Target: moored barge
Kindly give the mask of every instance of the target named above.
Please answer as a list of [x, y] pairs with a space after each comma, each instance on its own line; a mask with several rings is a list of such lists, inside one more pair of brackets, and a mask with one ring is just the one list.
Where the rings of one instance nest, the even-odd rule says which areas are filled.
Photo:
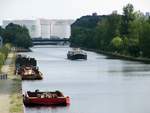
[[15, 73], [21, 76], [22, 80], [41, 80], [43, 78], [42, 75], [42, 74], [39, 70], [37, 66], [37, 62], [35, 58], [27, 57], [28, 56], [18, 54], [16, 58], [16, 66]]
[[18, 54], [16, 57], [16, 67], [17, 69], [23, 66], [30, 66], [31, 65], [35, 67], [37, 66], [37, 62], [35, 58], [28, 57], [24, 55]]
[[20, 68], [19, 69], [17, 73], [21, 76], [22, 80], [39, 80], [43, 79], [42, 74], [38, 69], [37, 67], [31, 66], [27, 66], [29, 67], [25, 66], [26, 67], [23, 66]]
[[23, 96], [23, 102], [25, 106], [31, 106], [42, 105], [46, 106], [53, 105], [66, 105], [70, 104], [70, 98], [68, 96], [64, 96], [60, 91], [48, 92], [42, 92], [38, 90], [37, 90], [33, 92], [29, 91], [27, 91]]

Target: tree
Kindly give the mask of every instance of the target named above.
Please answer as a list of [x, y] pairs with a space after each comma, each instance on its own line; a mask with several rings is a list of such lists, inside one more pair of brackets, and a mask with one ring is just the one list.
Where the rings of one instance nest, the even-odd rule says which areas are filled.
[[114, 49], [114, 50], [118, 52], [119, 50], [120, 52], [123, 46], [123, 42], [122, 38], [121, 38], [118, 36], [117, 36], [113, 38], [111, 42], [112, 46]]
[[134, 13], [135, 19], [129, 23], [129, 25], [128, 32], [129, 30], [128, 37], [128, 51], [130, 54], [131, 55], [135, 56], [139, 56], [140, 52], [139, 40], [142, 35], [141, 34], [142, 29], [143, 29], [142, 27], [145, 20], [145, 19], [144, 15], [140, 12], [139, 11]]
[[30, 36], [28, 34], [22, 33], [24, 34], [20, 33], [17, 33], [16, 36], [15, 46], [20, 47], [22, 47], [27, 48], [32, 46], [32, 41], [31, 43]]
[[150, 23], [146, 22], [144, 22], [142, 28], [143, 26], [141, 33], [142, 31], [141, 36], [139, 40], [141, 41], [139, 41], [140, 45], [141, 51], [142, 52], [144, 57], [149, 57], [150, 59]]
[[76, 20], [76, 22], [72, 24], [71, 29], [72, 29], [71, 32], [70, 43], [71, 41], [71, 46], [78, 46], [90, 48], [94, 48], [96, 47], [95, 40], [96, 42], [95, 37], [95, 28], [97, 25], [98, 21], [102, 18], [104, 17], [94, 15], [92, 16], [84, 16]]
[[96, 44], [98, 48], [99, 49], [104, 50], [106, 46], [107, 44], [107, 47], [109, 42], [107, 42], [108, 40], [107, 33], [107, 29], [109, 25], [108, 24], [107, 19], [102, 19], [98, 24], [96, 28], [96, 36], [95, 36], [97, 41]]
[[[91, 17], [85, 16], [83, 18], [79, 19], [73, 24], [72, 28], [71, 45], [75, 45], [88, 48], [94, 48], [106, 51], [110, 51], [112, 52], [116, 51], [120, 53], [125, 55], [129, 55], [138, 57], [139, 56], [140, 56], [142, 52], [143, 57], [150, 57], [150, 17], [148, 18], [144, 16], [144, 14], [139, 11], [135, 12], [134, 13], [134, 8], [132, 4], [127, 4], [123, 9], [123, 15], [118, 15], [114, 13], [110, 15], [100, 16], [96, 16], [100, 18]], [[95, 22], [91, 22], [92, 18], [97, 21]]]
[[120, 35], [120, 31], [119, 31], [121, 20], [121, 16], [116, 14], [111, 14], [104, 18], [98, 23], [96, 31], [96, 35], [98, 42], [97, 44], [100, 44], [97, 46], [101, 48], [99, 49], [107, 50], [111, 50], [110, 43], [113, 38], [113, 37], [118, 36]]
[[32, 46], [32, 44], [31, 37], [30, 37], [28, 29], [24, 26], [22, 26], [15, 24], [11, 23], [7, 25], [5, 29], [3, 37], [4, 37], [4, 42], [7, 43], [11, 43], [15, 46], [19, 47], [28, 48]]
[[4, 29], [0, 26], [0, 35], [3, 39], [4, 32]]
[[123, 9], [123, 13], [121, 25], [121, 35], [123, 36], [127, 36], [129, 32], [129, 23], [134, 20], [135, 16], [134, 18], [134, 11], [133, 13], [134, 9], [134, 8], [132, 4], [127, 4]]
[[5, 58], [5, 54], [1, 52], [0, 53], [0, 67], [4, 64]]

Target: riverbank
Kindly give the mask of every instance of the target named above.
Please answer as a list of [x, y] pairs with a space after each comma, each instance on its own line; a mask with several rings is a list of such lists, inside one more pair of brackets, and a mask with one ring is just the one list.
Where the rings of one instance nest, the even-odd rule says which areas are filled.
[[0, 100], [2, 99], [4, 101], [0, 101], [0, 106], [1, 110], [0, 108], [0, 113], [23, 113], [23, 109], [22, 94], [22, 90], [21, 81], [20, 77], [15, 75], [14, 73], [15, 67], [15, 60], [16, 54], [14, 52], [10, 52], [12, 53], [9, 53], [4, 65], [3, 64], [2, 70], [1, 68], [2, 73], [7, 73], [8, 76], [6, 80], [0, 80], [1, 82], [0, 81], [1, 85], [0, 83], [0, 89], [2, 89], [0, 93]]
[[136, 61], [146, 63], [150, 64], [148, 63], [150, 63], [150, 59], [146, 58], [138, 57], [128, 56], [117, 53], [108, 52], [100, 50], [92, 49], [82, 48], [82, 49], [94, 52], [102, 54], [107, 56], [108, 60], [109, 58], [116, 59], [120, 59], [132, 61]]

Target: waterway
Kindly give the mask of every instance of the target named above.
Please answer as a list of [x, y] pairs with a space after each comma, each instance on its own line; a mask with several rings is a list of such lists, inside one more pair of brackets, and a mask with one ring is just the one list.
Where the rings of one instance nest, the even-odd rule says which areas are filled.
[[69, 106], [65, 107], [24, 107], [25, 113], [150, 113], [150, 65], [137, 62], [127, 61], [115, 59], [110, 59], [103, 55], [92, 52], [87, 51], [88, 59], [84, 60], [71, 61], [66, 58], [66, 54], [71, 48], [67, 47], [57, 46], [51, 46], [47, 47], [33, 47], [32, 50], [34, 52], [24, 53], [29, 56], [37, 58], [38, 65], [40, 70], [43, 74], [44, 79], [40, 81], [23, 81], [22, 84], [23, 92], [29, 90], [33, 91], [37, 89], [44, 91], [51, 91], [58, 90], [62, 91], [66, 95], [71, 96], [71, 103]]

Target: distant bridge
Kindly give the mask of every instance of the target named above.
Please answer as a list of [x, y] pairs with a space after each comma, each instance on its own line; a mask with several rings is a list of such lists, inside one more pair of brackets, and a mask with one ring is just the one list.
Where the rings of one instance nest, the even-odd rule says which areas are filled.
[[63, 39], [54, 39], [48, 38], [50, 39], [46, 38], [33, 38], [32, 41], [33, 45], [68, 45], [69, 43], [69, 39], [65, 38]]

